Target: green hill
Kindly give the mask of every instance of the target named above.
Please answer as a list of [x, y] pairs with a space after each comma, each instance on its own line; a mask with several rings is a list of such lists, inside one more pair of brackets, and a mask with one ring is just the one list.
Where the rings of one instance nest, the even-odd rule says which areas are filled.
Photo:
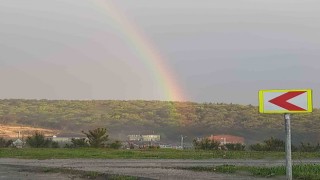
[[[189, 141], [196, 137], [206, 136], [212, 134], [228, 134], [237, 135], [245, 137], [248, 143], [259, 141], [272, 136], [281, 138], [284, 137], [284, 121], [282, 115], [263, 115], [258, 113], [258, 107], [250, 105], [225, 104], [221, 103], [203, 103], [181, 102], [147, 101], [138, 100], [134, 101], [101, 100], [91, 101], [44, 100], [0, 100], [0, 124], [20, 124], [61, 130], [64, 132], [78, 132], [97, 127], [107, 127], [112, 136], [116, 138], [123, 138], [126, 134], [149, 133], [160, 133], [165, 140], [178, 141], [180, 133], [188, 136]], [[319, 130], [320, 130], [320, 110], [316, 108], [312, 114], [293, 115], [292, 128], [293, 138], [294, 142], [305, 141], [316, 142], [320, 140]]]

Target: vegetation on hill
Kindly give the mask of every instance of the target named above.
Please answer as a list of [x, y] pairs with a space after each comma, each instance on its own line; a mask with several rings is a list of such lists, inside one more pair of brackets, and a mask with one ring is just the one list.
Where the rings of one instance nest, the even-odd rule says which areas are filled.
[[[189, 137], [190, 142], [195, 138], [212, 134], [231, 134], [245, 137], [247, 142], [255, 143], [271, 136], [284, 138], [284, 128], [282, 115], [267, 115], [259, 114], [257, 106], [216, 103], [169, 102], [163, 101], [144, 101], [140, 100], [132, 101], [101, 100], [91, 101], [44, 100], [18, 100], [0, 100], [0, 124], [18, 124], [55, 129], [65, 132], [78, 132], [99, 127], [108, 127], [111, 136], [121, 137], [128, 134], [136, 133], [158, 133], [162, 135], [162, 139], [175, 141], [179, 141], [179, 135], [183, 134]], [[312, 114], [293, 115], [292, 124], [293, 141], [299, 143], [302, 141], [307, 142], [311, 140], [315, 142], [319, 141], [320, 117], [320, 110], [316, 108]]]

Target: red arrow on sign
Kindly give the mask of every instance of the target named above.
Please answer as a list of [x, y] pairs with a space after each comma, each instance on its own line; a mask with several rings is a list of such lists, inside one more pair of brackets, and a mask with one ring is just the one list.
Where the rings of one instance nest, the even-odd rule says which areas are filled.
[[306, 111], [306, 109], [304, 109], [291, 103], [287, 102], [289, 100], [304, 93], [306, 93], [306, 91], [291, 91], [293, 92], [288, 92], [269, 101], [269, 102], [285, 109], [291, 111]]

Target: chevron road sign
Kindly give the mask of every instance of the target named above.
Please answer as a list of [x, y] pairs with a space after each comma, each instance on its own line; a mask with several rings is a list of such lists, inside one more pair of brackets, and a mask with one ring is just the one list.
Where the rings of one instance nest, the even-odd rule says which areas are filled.
[[309, 113], [313, 111], [312, 102], [312, 90], [306, 89], [302, 89], [298, 90], [263, 90], [259, 91], [259, 113], [280, 113], [284, 114], [285, 123], [286, 141], [285, 145], [286, 153], [286, 180], [292, 180], [292, 171], [291, 138], [291, 120], [290, 113]]
[[280, 113], [284, 114], [285, 113], [308, 113], [312, 112], [313, 107], [312, 106], [312, 90], [307, 89], [304, 89], [300, 90], [263, 90], [259, 91], [259, 112], [262, 113]]

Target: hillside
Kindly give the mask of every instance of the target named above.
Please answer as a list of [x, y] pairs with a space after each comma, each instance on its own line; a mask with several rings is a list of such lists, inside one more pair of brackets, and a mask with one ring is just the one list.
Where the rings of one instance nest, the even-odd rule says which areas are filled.
[[[139, 133], [160, 133], [164, 139], [175, 141], [179, 139], [178, 136], [184, 134], [188, 136], [190, 140], [195, 137], [203, 136], [213, 134], [230, 134], [244, 136], [248, 142], [254, 142], [272, 136], [283, 137], [284, 131], [283, 119], [282, 115], [262, 115], [258, 113], [258, 108], [250, 105], [225, 104], [221, 103], [203, 103], [181, 102], [145, 101], [140, 100], [134, 101], [120, 101], [110, 100], [88, 101], [45, 100], [0, 100], [0, 124], [18, 124], [36, 127], [40, 127], [59, 130], [63, 132], [76, 132], [102, 126], [108, 128], [113, 137], [120, 138], [124, 138], [126, 134]], [[313, 114], [293, 115], [292, 125], [293, 139], [296, 141], [309, 140], [318, 141], [320, 137], [319, 135], [320, 125], [320, 110], [316, 108]]]

